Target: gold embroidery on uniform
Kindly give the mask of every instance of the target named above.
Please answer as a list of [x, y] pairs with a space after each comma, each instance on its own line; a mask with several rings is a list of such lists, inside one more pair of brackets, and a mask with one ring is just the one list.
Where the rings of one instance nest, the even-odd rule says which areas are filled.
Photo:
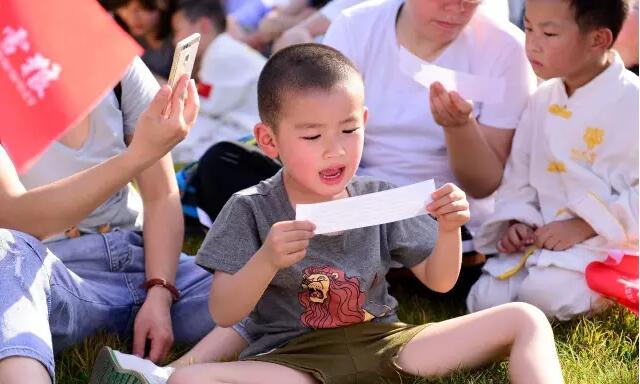
[[552, 114], [566, 119], [570, 119], [572, 115], [571, 111], [557, 104], [551, 104], [549, 107], [548, 111]]
[[571, 149], [571, 158], [576, 161], [583, 161], [589, 165], [593, 165], [597, 157], [595, 150], [596, 147], [600, 145], [604, 142], [604, 136], [605, 132], [603, 129], [591, 127], [587, 127], [584, 132], [583, 136], [583, 140], [588, 148], [584, 150], [581, 150], [574, 148]]
[[604, 139], [604, 135], [605, 131], [603, 129], [591, 127], [587, 127], [584, 132], [583, 139], [587, 146], [588, 150], [593, 150], [597, 146], [603, 143]]
[[567, 212], [567, 209], [563, 207], [564, 208], [560, 208], [556, 211], [555, 216], [557, 217], [561, 215], [562, 214]]
[[566, 167], [564, 163], [560, 161], [550, 161], [548, 165], [547, 170], [548, 172], [555, 173], [561, 173], [566, 172]]
[[595, 152], [594, 151], [584, 150], [580, 150], [573, 148], [571, 150], [571, 159], [575, 161], [583, 161], [592, 166], [597, 156]]

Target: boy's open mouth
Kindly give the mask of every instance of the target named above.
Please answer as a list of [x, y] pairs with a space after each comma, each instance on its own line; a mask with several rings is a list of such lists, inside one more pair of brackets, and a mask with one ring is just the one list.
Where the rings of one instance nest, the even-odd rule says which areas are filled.
[[344, 171], [345, 167], [343, 165], [342, 167], [326, 168], [319, 172], [320, 178], [326, 183], [333, 184], [339, 182], [342, 178]]

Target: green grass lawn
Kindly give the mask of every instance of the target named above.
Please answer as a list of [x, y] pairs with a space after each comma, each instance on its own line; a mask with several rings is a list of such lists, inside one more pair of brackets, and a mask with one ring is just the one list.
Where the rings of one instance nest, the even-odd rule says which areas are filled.
[[[638, 383], [638, 318], [622, 307], [615, 307], [592, 318], [581, 318], [565, 323], [553, 323], [554, 332], [566, 383], [595, 383], [599, 384]], [[403, 321], [414, 324], [438, 321], [464, 314], [464, 301], [462, 296], [454, 293], [446, 296], [430, 294], [411, 283], [398, 287], [395, 293], [400, 302], [399, 316]], [[85, 384], [88, 380], [94, 360], [100, 348], [105, 344], [122, 351], [130, 351], [130, 343], [114, 335], [100, 334], [88, 339], [82, 344], [69, 349], [57, 357], [56, 362], [57, 382], [61, 384]], [[481, 369], [457, 373], [449, 377], [437, 380], [418, 380], [417, 383], [508, 383], [507, 363], [498, 363]], [[190, 239], [185, 245], [185, 251], [193, 253], [199, 243], [199, 239]], [[186, 350], [189, 346], [177, 346], [173, 351], [170, 360], [174, 359]]]

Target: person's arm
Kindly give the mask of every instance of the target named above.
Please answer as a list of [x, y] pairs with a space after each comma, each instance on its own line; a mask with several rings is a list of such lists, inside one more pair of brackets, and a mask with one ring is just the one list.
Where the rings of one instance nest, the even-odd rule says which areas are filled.
[[432, 193], [433, 201], [427, 207], [428, 212], [438, 220], [438, 233], [435, 246], [429, 257], [410, 269], [415, 275], [426, 287], [438, 292], [446, 292], [453, 288], [458, 278], [461, 266], [462, 257], [461, 226], [468, 222], [470, 216], [469, 207], [464, 192], [450, 182]]
[[[172, 97], [170, 88], [166, 86], [159, 91], [146, 111], [141, 115], [133, 141], [127, 150], [103, 163], [56, 182], [27, 191], [19, 180], [16, 170], [6, 152], [0, 146], [0, 227], [23, 231], [41, 239], [63, 231], [76, 224], [86, 217], [109, 197], [126, 185], [134, 176], [155, 162], [185, 137], [194, 121], [184, 116], [191, 116], [198, 108], [198, 100], [194, 84], [189, 84], [186, 102], [179, 97], [188, 84], [186, 76], [178, 85]], [[175, 106], [168, 117], [162, 116], [162, 112], [171, 97]]]
[[[170, 154], [165, 154], [161, 159], [135, 177], [141, 194], [144, 210], [144, 227], [145, 273], [147, 279], [157, 278], [175, 284], [176, 272], [184, 234], [184, 226], [182, 216], [180, 199]], [[149, 289], [144, 302], [135, 319], [134, 327], [133, 352], [141, 357], [144, 353], [146, 340], [151, 339], [151, 348], [149, 352], [149, 358], [154, 361], [159, 361], [167, 355], [173, 343], [173, 334], [170, 313], [172, 297], [166, 287], [154, 286]], [[124, 84], [122, 108], [124, 119], [125, 142], [129, 145], [138, 132], [129, 128], [143, 106], [149, 88], [153, 89], [155, 86], [144, 66], [134, 67]], [[198, 110], [184, 111], [184, 120], [194, 122], [197, 116]]]
[[301, 28], [307, 31], [312, 37], [316, 37], [325, 33], [328, 29], [331, 23], [331, 21], [325, 14], [320, 11], [316, 11], [301, 22], [297, 25], [292, 28]]
[[239, 270], [233, 274], [217, 271], [214, 276], [209, 302], [209, 309], [213, 319], [219, 326], [226, 327], [233, 325], [247, 316], [252, 311], [278, 270], [289, 267], [305, 257], [309, 241], [313, 236], [314, 225], [307, 221], [284, 221], [273, 225], [264, 243], [249, 261]]
[[500, 184], [504, 167], [510, 151], [514, 129], [498, 129], [480, 124], [472, 114], [473, 105], [465, 100], [456, 92], [448, 92], [439, 82], [431, 85], [429, 94], [431, 111], [435, 121], [443, 128], [445, 136], [451, 169], [465, 191], [474, 197], [479, 198], [488, 196], [496, 190]]
[[275, 52], [292, 45], [312, 42], [316, 36], [324, 34], [330, 26], [330, 20], [318, 10], [299, 23], [285, 31], [280, 37], [275, 40], [272, 49]]
[[274, 9], [261, 20], [256, 33], [265, 44], [273, 41], [282, 35], [287, 30], [293, 27], [315, 11], [311, 8], [307, 7], [298, 12], [292, 13], [284, 9]]
[[434, 120], [443, 127], [450, 167], [463, 188], [471, 196], [477, 198], [489, 196], [497, 189], [503, 176], [503, 170], [510, 152], [514, 130], [518, 123], [531, 95], [537, 87], [537, 81], [529, 63], [523, 45], [524, 35], [513, 33], [511, 37], [495, 41], [483, 42], [479, 37], [478, 44], [491, 44], [495, 46], [495, 50], [486, 64], [488, 69], [484, 76], [501, 80], [505, 83], [503, 100], [496, 103], [481, 103], [477, 120], [471, 113], [473, 107], [455, 92], [448, 92], [440, 85], [433, 84], [430, 89], [430, 101], [439, 100], [439, 113], [434, 113]]
[[429, 257], [411, 269], [414, 274], [425, 286], [434, 291], [444, 293], [452, 289], [456, 282], [460, 271], [462, 258], [462, 249], [460, 229], [449, 231], [440, 231], [437, 239], [435, 248]]
[[[162, 159], [138, 175], [136, 179], [142, 197], [144, 210], [144, 227], [143, 231], [145, 262], [145, 273], [147, 279], [158, 278], [163, 279], [170, 283], [175, 284], [176, 272], [184, 234], [184, 226], [178, 189], [170, 155], [165, 155]], [[170, 313], [172, 297], [168, 290], [160, 286], [150, 287], [143, 305], [137, 315], [134, 326], [134, 334], [133, 353], [142, 356], [147, 338], [151, 340], [151, 348], [148, 357], [153, 361], [159, 361], [167, 355], [173, 343], [173, 336]]]

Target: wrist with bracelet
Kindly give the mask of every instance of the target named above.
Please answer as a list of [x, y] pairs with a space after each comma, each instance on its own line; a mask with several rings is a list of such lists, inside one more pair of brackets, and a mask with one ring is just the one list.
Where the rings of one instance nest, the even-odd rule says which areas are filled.
[[148, 290], [153, 287], [159, 286], [167, 289], [170, 293], [174, 302], [178, 301], [180, 297], [181, 293], [173, 284], [169, 283], [166, 279], [158, 278], [152, 278], [147, 280], [138, 287]]

